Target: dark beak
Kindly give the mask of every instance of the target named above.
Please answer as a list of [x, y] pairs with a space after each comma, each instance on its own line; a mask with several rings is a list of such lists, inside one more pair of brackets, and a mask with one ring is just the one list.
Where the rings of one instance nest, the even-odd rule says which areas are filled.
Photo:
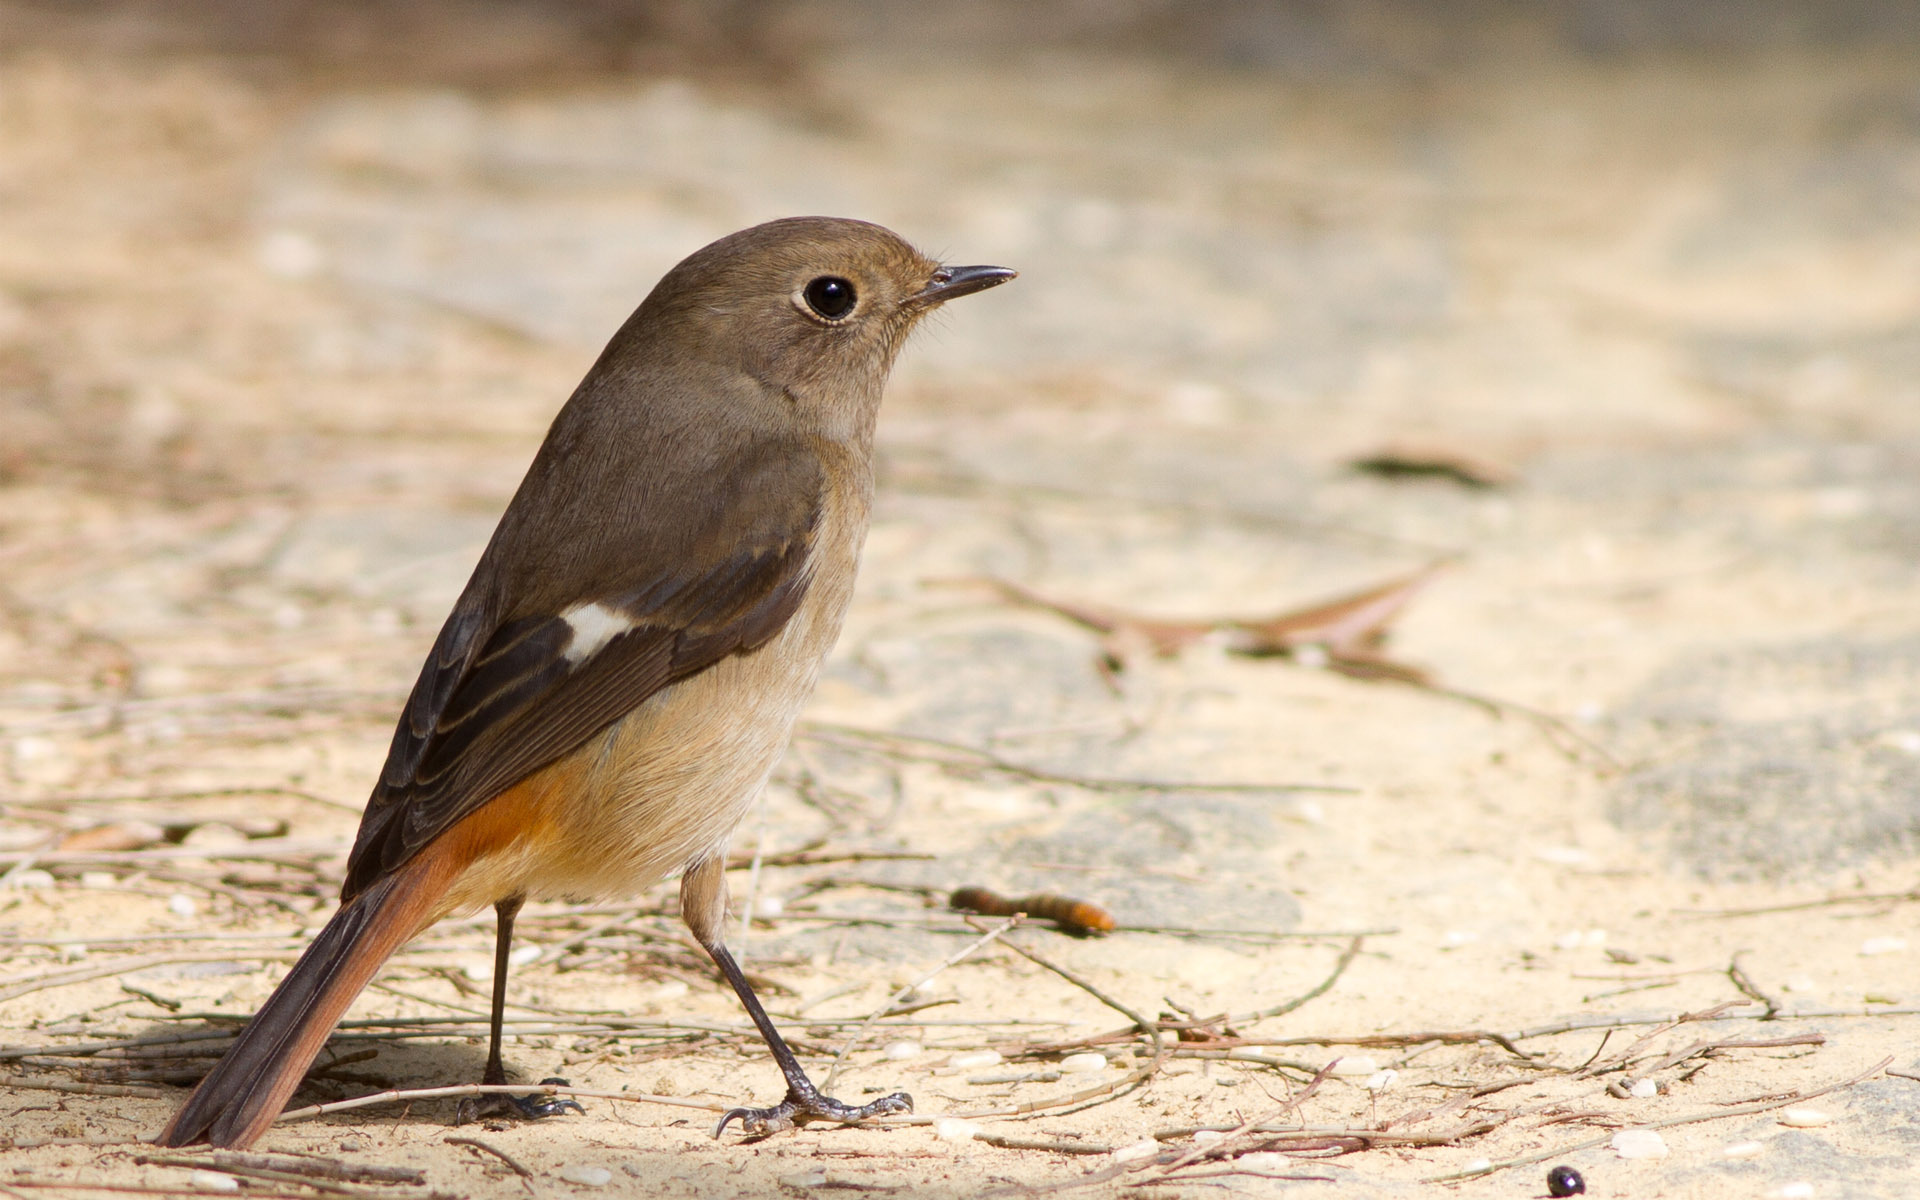
[[927, 286], [911, 297], [911, 301], [925, 305], [933, 305], [1000, 285], [1016, 277], [1018, 271], [1000, 266], [977, 265], [952, 267], [944, 266], [935, 272]]

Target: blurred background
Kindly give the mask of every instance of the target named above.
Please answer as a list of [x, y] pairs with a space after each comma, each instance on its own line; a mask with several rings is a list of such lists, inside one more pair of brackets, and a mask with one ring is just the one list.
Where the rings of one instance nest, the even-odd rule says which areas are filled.
[[[817, 212], [877, 219], [942, 256], [1018, 266], [1021, 283], [945, 315], [902, 362], [881, 437], [885, 492], [863, 607], [841, 673], [868, 700], [994, 663], [962, 700], [880, 704], [887, 718], [984, 736], [1022, 723], [1067, 731], [1033, 751], [1079, 762], [1136, 756], [1201, 774], [1196, 752], [1230, 770], [1264, 725], [1130, 742], [1077, 632], [1001, 614], [929, 639], [922, 623], [963, 603], [921, 582], [984, 571], [1189, 615], [1268, 610], [1453, 553], [1472, 556], [1465, 576], [1408, 619], [1445, 679], [1656, 738], [1636, 753], [1656, 770], [1611, 793], [1614, 818], [1660, 826], [1701, 793], [1729, 812], [1700, 817], [1696, 866], [1745, 838], [1789, 731], [1807, 754], [1867, 744], [1847, 780], [1912, 780], [1906, 757], [1874, 757], [1913, 710], [1911, 598], [1920, 494], [1920, 8], [1887, 2], [1550, 0], [1534, 3], [155, 3], [0, 3], [0, 595], [14, 777], [51, 783], [255, 768], [162, 748], [221, 725], [210, 696], [302, 688], [297, 721], [337, 720], [354, 732], [332, 784], [357, 803], [395, 701], [551, 415], [605, 338], [665, 268], [712, 237], [776, 215]], [[1479, 478], [1386, 480], [1353, 472], [1355, 458], [1406, 453]], [[1913, 835], [1912, 794], [1849, 825], [1852, 850]], [[1818, 700], [1738, 714], [1725, 697], [1812, 672]], [[1290, 715], [1362, 737], [1378, 698]], [[1352, 775], [1358, 767], [1307, 736], [1271, 760]], [[1768, 821], [1793, 811], [1834, 767], [1803, 764]], [[156, 705], [137, 764], [122, 733], [127, 698]], [[1731, 641], [1769, 649], [1707, 664], [1689, 657]], [[1683, 704], [1661, 672], [1718, 681]], [[1701, 739], [1721, 740], [1719, 775], [1699, 777]], [[1791, 838], [1762, 854], [1769, 869], [1806, 855]]]
[[[920, 900], [960, 884], [1073, 891], [1135, 925], [1258, 931], [1224, 943], [1129, 935], [1049, 949], [1142, 1006], [1170, 993], [1195, 1012], [1240, 1011], [1308, 991], [1331, 953], [1270, 937], [1294, 929], [1388, 929], [1308, 1016], [1350, 1029], [1523, 1028], [1563, 1013], [1724, 1003], [1729, 945], [1753, 946], [1752, 977], [1793, 1006], [1914, 1005], [1910, 893], [1920, 817], [1920, 10], [1908, 0], [1370, 0], [1363, 2], [676, 2], [0, 3], [0, 943], [52, 965], [74, 939], [248, 936], [318, 919], [417, 665], [553, 415], [610, 334], [668, 266], [715, 237], [772, 217], [814, 212], [875, 219], [949, 261], [1018, 267], [1018, 282], [948, 309], [902, 358], [880, 426], [880, 495], [856, 605], [797, 748], [738, 845], [912, 852], [921, 858], [766, 875], [747, 958], [867, 1013], [967, 931]], [[1445, 560], [1453, 563], [1394, 621], [1391, 653], [1494, 705], [1198, 647], [1103, 674], [1100, 638], [962, 580], [989, 574], [1059, 597], [1198, 621], [1275, 613]], [[1827, 1027], [1828, 1051], [1693, 1082], [1724, 1102], [1837, 1078], [1914, 1044], [1909, 1030], [1866, 1021]], [[1886, 1080], [1857, 1156], [1817, 1158], [1816, 1178], [1910, 1190], [1912, 1085]], [[154, 982], [173, 1005], [250, 1012], [272, 975], [258, 958]], [[560, 990], [641, 1005], [659, 962], [624, 949], [591, 959]], [[1028, 968], [956, 972], [967, 1003], [1062, 1011]], [[1151, 1103], [1240, 1120], [1233, 1076], [1167, 1075]], [[1881, 893], [1886, 904], [1727, 923], [1696, 916], [1835, 889]], [[11, 1025], [132, 1001], [106, 980], [11, 1001]], [[168, 857], [285, 834], [305, 868]], [[670, 1011], [739, 1015], [694, 959]], [[164, 1103], [99, 1101], [88, 1119], [147, 1133]], [[1763, 1191], [1702, 1141], [1697, 1171], [1743, 1197]], [[485, 922], [437, 933], [460, 954], [488, 969]], [[1116, 1146], [1144, 1135], [1128, 1106], [1088, 1116]], [[557, 950], [572, 915], [530, 911], [521, 928]], [[1390, 1166], [1404, 1176], [1465, 1164], [1480, 1144]], [[739, 1063], [723, 1051], [672, 1067], [730, 1081]], [[1334, 787], [1080, 787], [1084, 779]], [[793, 916], [814, 902], [885, 917], [842, 924]], [[460, 995], [416, 963], [395, 966], [412, 987]], [[534, 998], [557, 978], [546, 960], [516, 977]], [[466, 1078], [442, 1060], [394, 1078]]]

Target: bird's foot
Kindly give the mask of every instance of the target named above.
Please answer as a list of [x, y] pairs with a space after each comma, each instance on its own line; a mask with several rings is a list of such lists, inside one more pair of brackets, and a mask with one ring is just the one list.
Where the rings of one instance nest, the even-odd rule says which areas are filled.
[[[456, 1108], [455, 1125], [464, 1124], [490, 1117], [501, 1117], [534, 1120], [555, 1116], [567, 1111], [584, 1114], [584, 1107], [572, 1098], [531, 1093], [524, 1095], [491, 1094], [463, 1099]], [[540, 1081], [544, 1085], [571, 1086], [568, 1080], [557, 1077], [549, 1077]]]
[[907, 1093], [897, 1092], [861, 1106], [852, 1106], [830, 1097], [822, 1095], [810, 1085], [803, 1088], [790, 1085], [787, 1095], [780, 1104], [767, 1108], [734, 1108], [724, 1114], [714, 1132], [715, 1137], [721, 1136], [729, 1123], [739, 1119], [744, 1134], [751, 1138], [762, 1137], [816, 1120], [826, 1120], [846, 1124], [857, 1123], [871, 1118], [913, 1111], [913, 1101]]

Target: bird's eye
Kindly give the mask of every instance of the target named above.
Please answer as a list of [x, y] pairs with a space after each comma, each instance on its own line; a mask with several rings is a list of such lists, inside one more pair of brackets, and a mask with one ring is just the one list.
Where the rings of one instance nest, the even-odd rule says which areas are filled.
[[829, 320], [836, 320], [846, 315], [855, 306], [856, 294], [852, 283], [842, 277], [824, 276], [810, 281], [803, 290], [803, 295], [809, 307], [820, 316]]

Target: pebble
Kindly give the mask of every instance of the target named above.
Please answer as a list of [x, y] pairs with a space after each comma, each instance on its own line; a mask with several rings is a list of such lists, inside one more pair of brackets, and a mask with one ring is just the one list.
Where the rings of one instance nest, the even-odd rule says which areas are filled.
[[1780, 1124], [1797, 1128], [1808, 1128], [1826, 1125], [1834, 1119], [1832, 1114], [1824, 1110], [1808, 1108], [1788, 1108], [1781, 1113], [1778, 1118]]
[[509, 964], [513, 966], [524, 966], [536, 962], [541, 958], [543, 951], [541, 946], [530, 944], [525, 944], [512, 950], [509, 955]]
[[188, 1181], [190, 1187], [203, 1192], [234, 1193], [240, 1190], [240, 1183], [234, 1176], [215, 1171], [203, 1169], [195, 1169], [190, 1173]]
[[1657, 1083], [1651, 1079], [1640, 1079], [1635, 1081], [1629, 1089], [1629, 1096], [1638, 1099], [1648, 1099], [1656, 1097], [1660, 1092]]
[[1480, 1157], [1467, 1161], [1461, 1169], [1462, 1173], [1475, 1173], [1487, 1171], [1492, 1167], [1492, 1161], [1488, 1158]]
[[903, 1040], [886, 1043], [883, 1049], [883, 1055], [886, 1059], [897, 1061], [915, 1058], [923, 1052], [923, 1047], [919, 1042]]
[[187, 848], [210, 850], [229, 850], [244, 846], [248, 839], [242, 831], [228, 824], [219, 822], [206, 822], [195, 827], [182, 838], [180, 845]]
[[1860, 956], [1876, 956], [1900, 952], [1907, 949], [1908, 943], [1905, 938], [1896, 936], [1888, 936], [1867, 939], [1860, 945], [1859, 952]]
[[1379, 1092], [1387, 1090], [1392, 1087], [1397, 1080], [1399, 1074], [1397, 1070], [1388, 1068], [1376, 1072], [1365, 1081], [1364, 1087], [1371, 1092]]
[[572, 1164], [562, 1168], [559, 1173], [561, 1179], [567, 1182], [586, 1187], [603, 1187], [612, 1180], [612, 1172], [604, 1167], [580, 1164]]
[[780, 896], [768, 893], [756, 897], [753, 906], [753, 914], [756, 919], [771, 921], [783, 915], [785, 910], [784, 901]]
[[1085, 1052], [1068, 1055], [1060, 1061], [1060, 1068], [1063, 1073], [1074, 1074], [1094, 1073], [1106, 1069], [1108, 1061], [1104, 1054], [1096, 1052]]
[[116, 875], [108, 871], [86, 871], [81, 874], [80, 883], [83, 888], [94, 890], [102, 890], [114, 888], [119, 881]]
[[1372, 1076], [1382, 1069], [1375, 1058], [1365, 1055], [1348, 1055], [1337, 1060], [1331, 1065], [1330, 1072], [1333, 1076], [1342, 1077]]
[[1150, 1158], [1159, 1153], [1161, 1147], [1155, 1139], [1147, 1138], [1118, 1148], [1112, 1152], [1111, 1157], [1114, 1162], [1132, 1162]]
[[1623, 1159], [1648, 1159], [1665, 1157], [1668, 1153], [1668, 1147], [1656, 1131], [1644, 1129], [1623, 1129], [1616, 1133], [1610, 1141], [1611, 1148]]
[[942, 1117], [934, 1120], [933, 1129], [936, 1137], [943, 1141], [954, 1143], [962, 1143], [972, 1141], [979, 1131], [977, 1126], [970, 1122], [958, 1118]]
[[54, 886], [54, 876], [49, 872], [36, 867], [12, 872], [6, 876], [7, 884], [21, 890], [50, 888]]
[[824, 1169], [813, 1168], [777, 1177], [777, 1181], [780, 1185], [797, 1189], [808, 1189], [822, 1187], [827, 1183], [828, 1175]]
[[1225, 1140], [1228, 1136], [1225, 1132], [1217, 1130], [1200, 1130], [1195, 1132], [1192, 1139], [1196, 1146], [1211, 1146], [1216, 1145]]
[[1815, 1195], [1812, 1183], [1799, 1181], [1783, 1185], [1771, 1194], [1783, 1200], [1809, 1200]]
[[187, 918], [193, 917], [197, 911], [197, 905], [193, 899], [182, 893], [175, 893], [168, 898], [167, 907], [170, 912], [178, 917]]
[[999, 1065], [1003, 1061], [1003, 1057], [999, 1052], [992, 1050], [984, 1050], [953, 1055], [947, 1064], [952, 1068], [960, 1070], [972, 1070]]
[[1723, 1157], [1736, 1159], [1755, 1157], [1759, 1155], [1765, 1150], [1761, 1142], [1753, 1140], [1745, 1140], [1739, 1142], [1731, 1143], [1724, 1146], [1721, 1151]]
[[89, 947], [83, 943], [71, 943], [60, 947], [58, 952], [62, 961], [69, 962], [81, 961], [87, 958], [90, 952]]

